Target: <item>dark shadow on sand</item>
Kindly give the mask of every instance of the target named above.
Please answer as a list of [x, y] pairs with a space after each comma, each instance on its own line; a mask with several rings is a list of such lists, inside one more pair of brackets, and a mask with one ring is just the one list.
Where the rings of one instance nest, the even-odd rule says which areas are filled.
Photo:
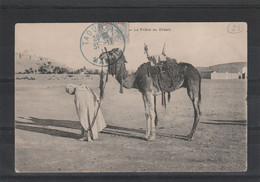
[[82, 137], [80, 136], [82, 135], [70, 132], [62, 131], [61, 130], [45, 128], [32, 126], [17, 124], [16, 127], [16, 129], [19, 129], [27, 131], [40, 133], [45, 134], [51, 135], [52, 136], [56, 136], [70, 138], [78, 139]]
[[211, 122], [201, 122], [199, 123], [204, 124], [219, 125], [237, 125], [246, 126], [246, 120], [208, 120]]
[[[26, 119], [32, 121], [30, 122], [15, 121], [16, 127], [18, 129], [46, 134], [54, 136], [64, 137], [78, 139], [82, 136], [82, 135], [71, 132], [64, 131], [56, 129], [45, 128], [45, 126], [51, 126], [64, 128], [75, 129], [81, 130], [81, 125], [79, 121], [64, 120], [44, 119], [34, 117], [24, 118], [20, 117], [20, 119]], [[105, 134], [106, 134], [125, 137], [130, 138], [145, 140], [144, 136], [145, 134], [145, 130], [141, 129], [129, 128], [118, 126], [111, 125], [107, 125], [107, 127], [100, 133]], [[156, 136], [163, 137], [181, 139], [186, 139], [185, 136], [162, 133], [157, 132]]]
[[[103, 133], [107, 132], [107, 133], [120, 136], [129, 136], [129, 133], [125, 132], [121, 132], [123, 131], [134, 132], [139, 133], [144, 135], [146, 131], [142, 129], [127, 128], [123, 127], [116, 126], [110, 125], [108, 125], [107, 128], [109, 129], [113, 129], [113, 132], [110, 131], [112, 130], [106, 131], [106, 129]], [[173, 138], [178, 139], [187, 140], [187, 137], [183, 135], [184, 136], [180, 135], [176, 135], [163, 133], [160, 132], [159, 134], [157, 131], [156, 136], [169, 138]], [[142, 137], [137, 137], [133, 135], [132, 134], [132, 138], [135, 138], [145, 140], [144, 136]]]
[[127, 128], [119, 126], [109, 125], [107, 125], [107, 128], [115, 130], [119, 130], [126, 131], [134, 132], [144, 134], [145, 132], [145, 130], [141, 129]]
[[105, 130], [100, 133], [105, 134], [111, 135], [123, 137], [137, 139], [142, 140], [146, 140], [145, 139], [144, 137], [134, 135], [130, 133], [128, 133], [117, 131], [110, 130], [104, 129]]
[[45, 126], [49, 126], [60, 127], [74, 129], [81, 129], [81, 125], [79, 121], [63, 120], [46, 119], [42, 119], [33, 117], [26, 118], [20, 117], [18, 118], [25, 119], [32, 121], [33, 122], [24, 122], [16, 121], [16, 123], [23, 124], [34, 125]]
[[[81, 130], [81, 125], [79, 121], [61, 120], [48, 119], [44, 119], [33, 117], [26, 118], [20, 117], [18, 118], [23, 119], [25, 119], [31, 121], [29, 122], [19, 121], [15, 121], [16, 127], [18, 129], [34, 132], [46, 134], [54, 136], [64, 137], [78, 139], [82, 137], [80, 134], [77, 134], [72, 132], [62, 131], [62, 130], [46, 128], [46, 126], [50, 126], [63, 128], [76, 129]], [[144, 137], [136, 136], [136, 134], [130, 132], [145, 133], [145, 131], [141, 129], [140, 130], [131, 128], [127, 128], [116, 126], [111, 125], [107, 125], [107, 127], [101, 133], [131, 138], [144, 140]]]

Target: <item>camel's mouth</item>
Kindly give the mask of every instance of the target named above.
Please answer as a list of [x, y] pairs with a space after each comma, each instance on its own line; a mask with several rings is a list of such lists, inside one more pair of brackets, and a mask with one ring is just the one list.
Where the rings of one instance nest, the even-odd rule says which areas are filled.
[[103, 60], [107, 57], [109, 56], [105, 55], [108, 53], [101, 53], [99, 57], [99, 59]]
[[101, 55], [100, 53], [99, 59], [103, 62], [109, 66], [109, 64], [110, 62], [108, 53], [102, 53]]

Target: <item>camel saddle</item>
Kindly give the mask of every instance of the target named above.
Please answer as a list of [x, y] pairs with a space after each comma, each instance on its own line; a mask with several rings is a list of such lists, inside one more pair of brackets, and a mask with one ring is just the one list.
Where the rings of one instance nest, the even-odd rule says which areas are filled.
[[176, 61], [177, 60], [173, 59], [167, 58], [166, 61], [163, 61], [158, 64], [159, 65], [151, 66], [151, 64], [147, 67], [148, 71], [148, 76], [150, 76], [152, 77], [154, 86], [160, 89], [163, 93], [168, 92], [168, 93], [175, 90], [179, 88], [180, 84], [179, 86], [180, 81], [184, 79], [184, 76], [179, 65]]

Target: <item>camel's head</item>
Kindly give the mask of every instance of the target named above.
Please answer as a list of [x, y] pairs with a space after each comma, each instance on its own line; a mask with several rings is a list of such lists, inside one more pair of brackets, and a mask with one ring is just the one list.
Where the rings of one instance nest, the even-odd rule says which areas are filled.
[[107, 51], [100, 54], [99, 58], [104, 61], [107, 62], [108, 66], [109, 65], [116, 63], [127, 63], [127, 62], [124, 57], [123, 52], [123, 51], [118, 48], [115, 48], [110, 51]]
[[104, 61], [108, 63], [111, 55], [110, 56], [109, 52], [102, 52], [99, 57], [102, 61]]
[[124, 55], [123, 56], [123, 51], [118, 48], [115, 48], [110, 51], [106, 51], [100, 54], [99, 58], [103, 61], [105, 61], [108, 65], [108, 72], [113, 75], [122, 71], [124, 71], [120, 69], [125, 68], [124, 64], [127, 63], [127, 62]]

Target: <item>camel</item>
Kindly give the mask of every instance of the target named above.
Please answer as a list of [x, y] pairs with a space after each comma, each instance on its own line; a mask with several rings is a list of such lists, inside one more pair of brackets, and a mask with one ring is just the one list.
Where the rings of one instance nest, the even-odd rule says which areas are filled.
[[145, 50], [149, 61], [140, 65], [138, 69], [135, 73], [129, 74], [127, 70], [125, 65], [127, 62], [123, 53], [119, 48], [115, 48], [109, 51], [102, 52], [99, 57], [103, 61], [105, 61], [108, 65], [108, 74], [115, 76], [115, 79], [119, 82], [120, 86], [120, 93], [123, 93], [123, 87], [129, 89], [133, 88], [139, 90], [142, 94], [145, 109], [146, 127], [146, 131], [145, 140], [155, 140], [156, 134], [156, 126], [158, 122], [156, 107], [156, 96], [163, 95], [162, 100], [165, 104], [164, 92], [168, 92], [168, 102], [170, 98], [170, 93], [182, 87], [187, 88], [188, 95], [192, 102], [194, 110], [194, 119], [193, 126], [189, 135], [185, 136], [182, 136], [182, 139], [189, 140], [193, 140], [201, 112], [200, 113], [201, 90], [201, 78], [199, 73], [197, 69], [190, 64], [181, 62], [177, 63], [175, 59], [172, 59], [166, 56], [164, 52], [164, 47], [161, 54], [157, 56], [149, 56], [147, 49], [147, 46], [145, 46]]

